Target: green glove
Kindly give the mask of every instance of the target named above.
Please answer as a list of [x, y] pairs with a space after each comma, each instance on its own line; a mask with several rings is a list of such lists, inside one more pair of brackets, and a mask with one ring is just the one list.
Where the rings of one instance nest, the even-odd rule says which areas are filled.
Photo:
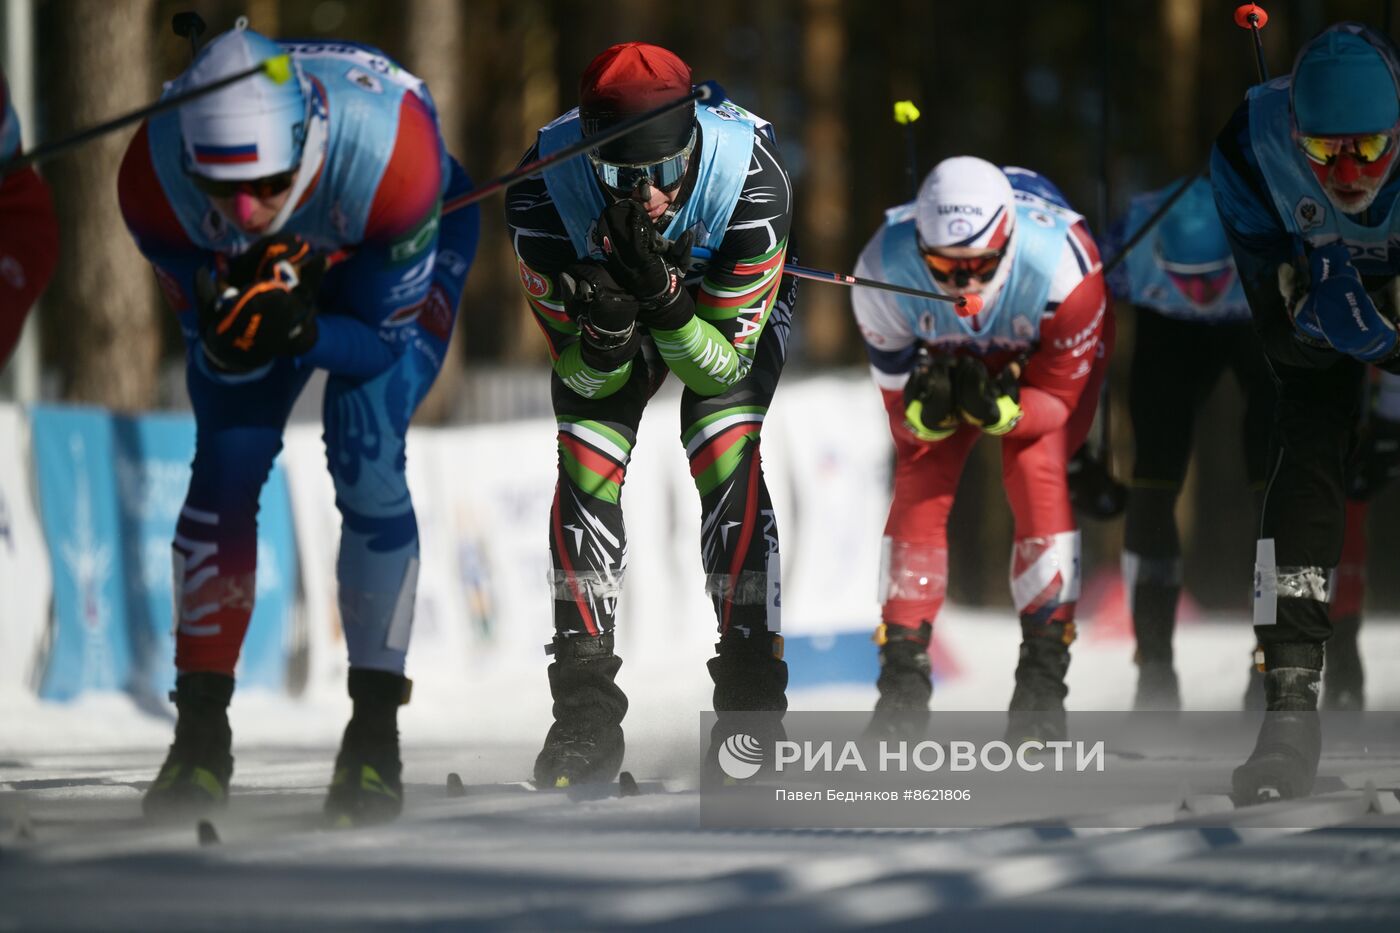
[[952, 435], [959, 425], [958, 415], [954, 404], [951, 359], [945, 355], [934, 355], [926, 348], [921, 348], [903, 393], [905, 425], [915, 437], [926, 442], [940, 441]]

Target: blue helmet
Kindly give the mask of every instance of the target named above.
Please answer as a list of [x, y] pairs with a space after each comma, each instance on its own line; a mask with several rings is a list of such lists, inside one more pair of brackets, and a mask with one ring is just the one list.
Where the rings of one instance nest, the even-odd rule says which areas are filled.
[[[1183, 266], [1202, 266], [1223, 262], [1231, 258], [1232, 253], [1217, 211], [1210, 182], [1204, 178], [1197, 178], [1186, 192], [1163, 217], [1158, 227], [1157, 240], [1158, 256], [1167, 263]], [[1168, 190], [1174, 192], [1177, 186], [1173, 185]]]
[[[293, 60], [293, 79], [279, 83], [265, 74], [257, 74], [182, 106], [178, 112], [187, 169], [194, 174], [211, 179], [237, 181], [261, 178], [293, 170], [300, 164], [309, 118], [309, 98], [304, 75]], [[276, 42], [240, 24], [207, 43], [189, 68], [171, 90], [180, 91], [208, 84], [285, 53], [285, 49]]]
[[1309, 41], [1300, 51], [1293, 68], [1291, 101], [1295, 125], [1299, 132], [1311, 136], [1349, 136], [1386, 132], [1400, 122], [1400, 81], [1396, 80], [1400, 65], [1388, 40], [1368, 27], [1355, 22], [1343, 22], [1330, 27]]

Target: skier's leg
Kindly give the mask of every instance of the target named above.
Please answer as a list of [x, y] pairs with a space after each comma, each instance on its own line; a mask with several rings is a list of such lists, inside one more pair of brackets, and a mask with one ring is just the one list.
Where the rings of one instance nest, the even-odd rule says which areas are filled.
[[683, 394], [680, 411], [681, 437], [701, 504], [701, 556], [706, 576], [706, 588], [715, 609], [719, 637], [716, 656], [707, 663], [714, 683], [713, 705], [716, 712], [761, 711], [780, 714], [786, 710], [787, 665], [782, 659], [780, 550], [777, 520], [762, 469], [760, 448], [762, 423], [777, 387], [785, 357], [795, 291], [795, 280], [785, 279], [759, 340], [749, 374], [720, 396], [703, 397], [687, 387]]
[[534, 781], [541, 786], [563, 786], [580, 781], [612, 779], [620, 766], [625, 748], [621, 723], [628, 707], [626, 696], [614, 681], [622, 662], [614, 653], [613, 630], [627, 559], [627, 543], [621, 503], [622, 486], [644, 406], [665, 372], [660, 363], [640, 354], [634, 361], [631, 379], [616, 393], [598, 401], [580, 396], [553, 375], [553, 399], [558, 431], [559, 474], [550, 515], [550, 542], [555, 636], [547, 651], [554, 658], [548, 669], [555, 718], [534, 765]]
[[196, 346], [189, 354], [186, 379], [196, 418], [196, 447], [189, 489], [177, 523], [172, 550], [177, 619], [175, 699], [178, 715], [174, 745], [142, 803], [147, 815], [189, 812], [225, 802], [232, 769], [231, 738], [226, 712], [234, 687], [234, 670], [253, 608], [256, 585], [257, 515], [260, 492], [280, 448], [286, 418], [309, 373], [286, 359], [267, 368], [241, 377], [216, 374]]
[[[1231, 342], [1230, 365], [1235, 374], [1245, 398], [1245, 408], [1242, 421], [1242, 450], [1257, 529], [1262, 515], [1264, 491], [1270, 467], [1270, 441], [1277, 402], [1277, 390], [1262, 344], [1251, 322], [1242, 322], [1238, 324], [1222, 325], [1222, 335]], [[1264, 674], [1251, 653], [1243, 706], [1247, 710], [1262, 710], [1265, 706]]]
[[1134, 464], [1125, 524], [1123, 572], [1134, 629], [1139, 676], [1134, 701], [1135, 709], [1180, 709], [1180, 697], [1173, 650], [1175, 620], [1182, 580], [1181, 548], [1175, 510], [1189, 460], [1195, 416], [1218, 379], [1225, 361], [1215, 327], [1166, 317], [1140, 308], [1131, 372], [1129, 400], [1134, 439]]
[[1074, 612], [1080, 589], [1080, 538], [1069, 503], [1064, 467], [1071, 449], [1066, 446], [1066, 431], [1060, 430], [1027, 441], [1008, 437], [1003, 442], [1003, 479], [1016, 523], [1011, 568], [1011, 592], [1020, 619], [1022, 638], [1010, 708], [1008, 735], [1010, 741], [1057, 739], [1065, 735], [1064, 699], [1068, 691], [1065, 681], [1070, 659], [1069, 647], [1075, 639]]
[[[414, 322], [401, 326], [401, 356], [386, 371], [364, 382], [333, 375], [328, 379], [323, 409], [328, 463], [343, 524], [337, 566], [339, 607], [349, 655], [348, 687], [354, 710], [344, 732], [325, 805], [326, 817], [336, 823], [370, 823], [394, 818], [402, 808], [401, 764], [397, 728], [397, 708], [408, 701], [411, 686], [403, 671], [411, 633], [419, 563], [418, 525], [405, 473], [406, 436], [411, 418], [433, 384], [446, 357], [464, 283], [475, 250], [477, 223], [475, 212], [465, 211], [443, 217], [439, 230], [432, 284]], [[450, 193], [470, 185], [464, 173], [454, 165]]]
[[879, 735], [920, 734], [927, 720], [932, 687], [929, 650], [933, 626], [946, 597], [948, 565], [947, 521], [966, 459], [981, 433], [968, 425], [942, 441], [924, 443], [906, 435], [895, 434], [894, 494], [885, 528], [880, 585], [882, 608], [881, 623], [876, 632], [881, 669], [877, 684], [879, 695], [868, 732]]
[[1255, 632], [1264, 654], [1267, 713], [1254, 753], [1234, 774], [1234, 794], [1243, 803], [1267, 795], [1304, 796], [1311, 792], [1319, 757], [1320, 737], [1316, 709], [1325, 640], [1329, 634], [1329, 578], [1342, 553], [1345, 518], [1344, 464], [1356, 418], [1358, 364], [1346, 359], [1325, 370], [1302, 370], [1276, 365], [1280, 388], [1273, 448], [1274, 463], [1266, 496], [1256, 563], [1254, 610]]

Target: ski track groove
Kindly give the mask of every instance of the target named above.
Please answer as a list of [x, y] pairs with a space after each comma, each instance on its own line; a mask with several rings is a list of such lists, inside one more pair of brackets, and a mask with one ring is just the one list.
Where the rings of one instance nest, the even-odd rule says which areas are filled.
[[[80, 901], [89, 901], [112, 929], [241, 928], [251, 925], [350, 929], [485, 926], [510, 929], [819, 929], [912, 925], [931, 915], [979, 911], [1134, 876], [1152, 877], [1166, 866], [1222, 857], [1235, 859], [1339, 826], [1400, 827], [1393, 806], [1378, 803], [1397, 782], [1394, 769], [1346, 775], [1333, 793], [1236, 811], [1221, 808], [1219, 794], [1078, 816], [1051, 827], [1008, 826], [958, 830], [707, 830], [698, 825], [698, 795], [691, 787], [644, 782], [641, 798], [602, 796], [599, 788], [536, 792], [519, 783], [466, 785], [464, 797], [448, 798], [443, 785], [411, 784], [404, 818], [396, 824], [346, 833], [315, 829], [322, 791], [318, 767], [271, 762], [246, 769], [229, 810], [212, 818], [222, 842], [200, 848], [193, 823], [151, 827], [137, 816], [144, 769], [109, 771], [105, 781], [60, 766], [0, 786], [0, 927], [82, 928], [92, 924]], [[186, 896], [162, 907], [149, 896], [187, 882]], [[219, 886], [237, 891], [242, 880], [258, 897], [213, 896]], [[32, 842], [15, 838], [20, 825], [30, 828]], [[1093, 828], [1114, 822], [1130, 828]]]

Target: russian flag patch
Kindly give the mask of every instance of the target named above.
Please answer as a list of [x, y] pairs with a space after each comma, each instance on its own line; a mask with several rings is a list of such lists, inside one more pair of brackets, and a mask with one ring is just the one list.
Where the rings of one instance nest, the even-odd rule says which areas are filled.
[[255, 142], [247, 145], [227, 146], [209, 146], [195, 145], [194, 149], [195, 161], [200, 164], [233, 164], [254, 162], [258, 161], [258, 149]]

